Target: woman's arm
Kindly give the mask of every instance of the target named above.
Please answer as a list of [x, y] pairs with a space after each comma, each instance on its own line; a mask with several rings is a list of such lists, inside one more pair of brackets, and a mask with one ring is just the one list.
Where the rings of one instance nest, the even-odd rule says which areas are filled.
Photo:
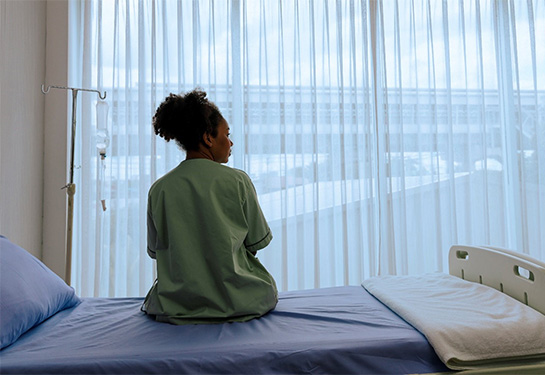
[[249, 177], [247, 176], [247, 180], [246, 199], [243, 205], [244, 212], [248, 226], [248, 232], [244, 242], [246, 249], [255, 255], [257, 251], [267, 246], [272, 241], [272, 233], [266, 220], [259, 204], [255, 188]]

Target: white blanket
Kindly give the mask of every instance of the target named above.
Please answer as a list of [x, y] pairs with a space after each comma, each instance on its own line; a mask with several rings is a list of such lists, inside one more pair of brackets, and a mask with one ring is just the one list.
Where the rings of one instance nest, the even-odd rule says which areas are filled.
[[442, 361], [453, 370], [484, 368], [492, 366], [524, 364], [535, 360], [545, 360], [545, 315], [490, 287], [460, 279], [446, 274], [437, 273], [418, 276], [390, 276], [374, 277], [363, 282], [362, 286], [383, 303], [424, 334]]

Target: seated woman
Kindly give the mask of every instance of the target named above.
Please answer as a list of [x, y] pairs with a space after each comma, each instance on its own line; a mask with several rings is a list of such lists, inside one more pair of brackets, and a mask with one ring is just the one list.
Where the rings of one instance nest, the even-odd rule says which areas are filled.
[[158, 108], [153, 119], [154, 132], [168, 141], [172, 139], [186, 151], [186, 159], [152, 185], [148, 195], [148, 254], [157, 261], [157, 279], [147, 296], [142, 308], [147, 314], [155, 316], [155, 320], [177, 324], [214, 323], [243, 321], [262, 316], [274, 308], [277, 302], [277, 289], [273, 278], [255, 256], [257, 251], [268, 245], [273, 237], [259, 205], [255, 189], [248, 175], [242, 171], [222, 165], [228, 161], [233, 144], [229, 137], [229, 127], [216, 105], [208, 100], [205, 92], [195, 90], [182, 96], [170, 94]]

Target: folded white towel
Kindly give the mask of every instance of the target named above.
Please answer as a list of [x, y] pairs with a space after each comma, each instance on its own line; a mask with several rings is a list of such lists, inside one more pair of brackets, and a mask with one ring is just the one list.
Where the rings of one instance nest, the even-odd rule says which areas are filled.
[[442, 361], [450, 368], [456, 370], [483, 368], [505, 364], [513, 365], [545, 360], [545, 315], [490, 287], [461, 279], [447, 274], [437, 273], [418, 276], [389, 276], [375, 277], [364, 281], [362, 285], [379, 300], [424, 334]]

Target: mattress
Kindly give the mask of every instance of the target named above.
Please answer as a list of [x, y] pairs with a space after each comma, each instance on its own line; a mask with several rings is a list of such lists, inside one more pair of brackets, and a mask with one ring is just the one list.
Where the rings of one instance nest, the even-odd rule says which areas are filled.
[[140, 311], [143, 298], [87, 298], [75, 307], [60, 312], [21, 336], [15, 343], [0, 352], [0, 374], [47, 373], [94, 374], [98, 373], [119, 374], [127, 373], [150, 374], [210, 373], [265, 374], [275, 373], [320, 374], [379, 374], [428, 373], [449, 371], [437, 356], [425, 337], [366, 291], [362, 286], [346, 286], [280, 293], [277, 308], [261, 318], [242, 323], [178, 326], [157, 322]]

